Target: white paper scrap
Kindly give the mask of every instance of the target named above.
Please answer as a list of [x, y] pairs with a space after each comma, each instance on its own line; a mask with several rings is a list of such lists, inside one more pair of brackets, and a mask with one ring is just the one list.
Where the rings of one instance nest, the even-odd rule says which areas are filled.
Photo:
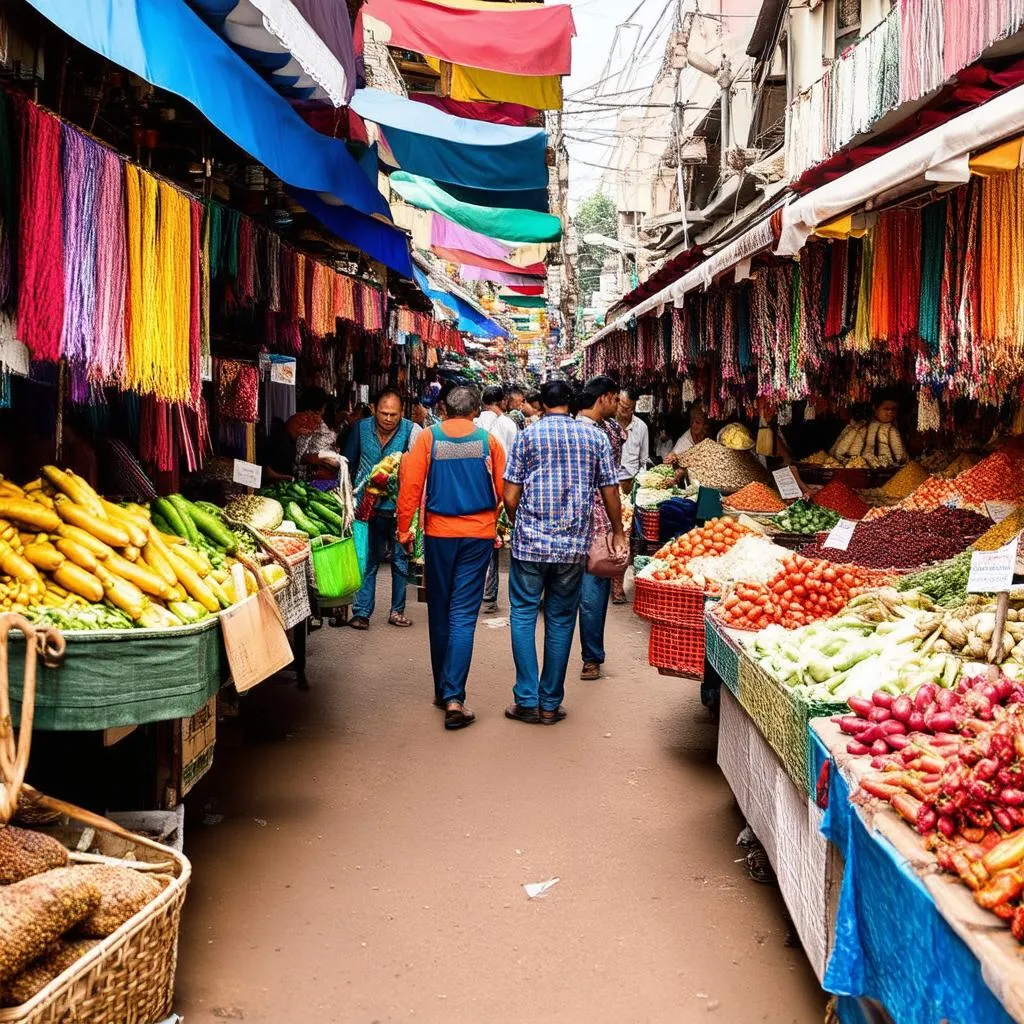
[[559, 883], [560, 878], [554, 877], [542, 882], [530, 883], [525, 883], [523, 887], [529, 899], [535, 899], [543, 896], [554, 886]]

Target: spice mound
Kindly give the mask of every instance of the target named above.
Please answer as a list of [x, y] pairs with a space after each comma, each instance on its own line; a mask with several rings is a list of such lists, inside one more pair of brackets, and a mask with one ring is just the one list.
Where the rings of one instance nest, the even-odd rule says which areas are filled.
[[814, 503], [837, 513], [843, 518], [850, 520], [860, 520], [869, 512], [870, 506], [866, 503], [848, 486], [840, 480], [834, 480], [813, 495]]
[[776, 493], [764, 484], [757, 482], [753, 482], [744, 487], [723, 501], [723, 506], [740, 511], [770, 513], [775, 513], [783, 511], [787, 505]]
[[731, 493], [739, 490], [754, 481], [767, 484], [770, 479], [768, 472], [751, 452], [731, 450], [711, 439], [706, 439], [680, 456], [679, 465], [688, 470], [691, 480], [695, 480], [705, 487]]

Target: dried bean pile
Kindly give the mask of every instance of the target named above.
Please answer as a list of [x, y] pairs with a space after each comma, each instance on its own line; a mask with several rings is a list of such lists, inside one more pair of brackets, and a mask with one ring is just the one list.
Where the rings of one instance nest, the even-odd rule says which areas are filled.
[[688, 470], [690, 477], [706, 487], [729, 493], [737, 491], [752, 482], [769, 483], [771, 478], [767, 471], [752, 453], [731, 450], [709, 438], [694, 446], [680, 457], [679, 465]]
[[820, 535], [814, 544], [801, 550], [805, 556], [846, 564], [851, 563], [872, 568], [915, 568], [930, 563], [948, 559], [962, 552], [992, 524], [987, 518], [967, 510], [941, 507], [931, 512], [914, 512], [901, 509], [894, 510], [880, 520], [859, 523], [846, 551], [823, 547], [825, 537]]

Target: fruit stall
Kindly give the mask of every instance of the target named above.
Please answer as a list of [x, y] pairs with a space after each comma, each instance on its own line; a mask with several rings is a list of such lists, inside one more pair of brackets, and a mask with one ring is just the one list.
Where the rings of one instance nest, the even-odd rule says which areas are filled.
[[[835, 480], [787, 502], [769, 485], [755, 480], [723, 499], [723, 514], [669, 541], [637, 572], [634, 611], [651, 624], [650, 661], [664, 674], [721, 678], [718, 761], [750, 826], [765, 849], [804, 948], [825, 989], [839, 995], [839, 1019], [861, 1020], [854, 997], [876, 1002], [894, 1022], [1024, 1020], [1024, 904], [1024, 588], [1013, 583], [1024, 516], [1024, 449], [1012, 439], [968, 457], [950, 452], [948, 474], [912, 462], [891, 478], [887, 494]], [[939, 951], [910, 978], [891, 951], [912, 943]], [[991, 566], [1000, 557], [1003, 575], [993, 590]]]

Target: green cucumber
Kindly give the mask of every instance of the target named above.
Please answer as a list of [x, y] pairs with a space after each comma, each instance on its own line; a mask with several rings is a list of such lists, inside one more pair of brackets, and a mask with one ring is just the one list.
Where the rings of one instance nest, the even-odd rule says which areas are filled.
[[319, 519], [339, 530], [343, 527], [343, 521], [340, 515], [336, 512], [319, 502], [311, 502], [307, 509], [307, 513], [314, 515]]
[[174, 535], [189, 540], [189, 533], [178, 510], [168, 498], [156, 498], [151, 503], [151, 508], [154, 518], [158, 517], [164, 521], [168, 527], [167, 532]]
[[190, 511], [189, 503], [179, 494], [168, 495], [167, 501], [171, 504], [181, 520], [186, 532], [183, 536], [195, 547], [199, 542], [199, 533]]
[[321, 535], [322, 531], [303, 511], [293, 499], [286, 504], [285, 511], [288, 519], [292, 521], [298, 529], [312, 537], [316, 537]]
[[185, 502], [194, 524], [215, 546], [229, 554], [234, 554], [237, 549], [237, 541], [233, 534], [226, 528], [219, 518], [211, 514], [197, 505]]

